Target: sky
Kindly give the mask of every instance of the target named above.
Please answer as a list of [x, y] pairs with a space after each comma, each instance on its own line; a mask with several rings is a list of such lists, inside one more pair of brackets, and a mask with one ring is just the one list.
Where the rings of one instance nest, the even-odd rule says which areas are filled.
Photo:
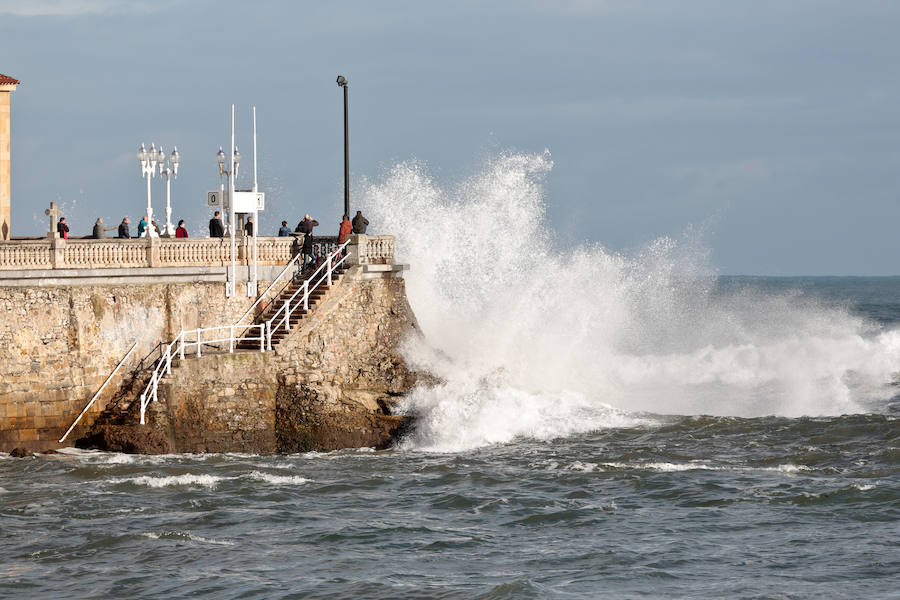
[[[326, 2], [199, 0], [0, 0], [0, 72], [22, 81], [12, 96], [12, 235], [42, 235], [48, 228], [44, 210], [52, 200], [61, 205], [75, 234], [88, 234], [97, 216], [114, 225], [127, 213], [135, 221], [145, 211], [146, 193], [135, 152], [141, 143], [178, 147], [183, 162], [172, 188], [175, 219], [184, 218], [193, 235], [205, 235], [206, 190], [219, 188], [215, 151], [230, 143], [230, 104], [236, 104], [238, 143], [245, 160], [237, 187], [250, 186], [251, 106], [258, 107], [260, 188], [268, 194], [260, 231], [274, 233], [283, 218], [293, 225], [306, 212], [335, 227], [343, 210], [343, 105], [336, 75], [349, 78], [351, 186], [378, 179], [397, 161], [420, 160], [438, 181], [451, 185], [475, 173], [498, 152], [550, 152], [555, 166], [546, 181], [548, 224], [563, 247], [596, 242], [615, 252], [630, 252], [661, 236], [701, 235], [718, 273], [758, 275], [900, 275], [900, 97], [900, 2], [875, 0], [753, 0], [547, 0]], [[154, 212], [163, 215], [165, 184], [153, 180]]]

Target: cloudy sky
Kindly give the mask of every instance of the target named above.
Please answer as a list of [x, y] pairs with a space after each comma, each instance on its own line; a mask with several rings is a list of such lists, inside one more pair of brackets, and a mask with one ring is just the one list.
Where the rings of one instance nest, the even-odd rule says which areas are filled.
[[[330, 223], [342, 212], [342, 98], [334, 77], [343, 73], [351, 82], [351, 179], [377, 179], [391, 164], [408, 159], [423, 161], [438, 180], [451, 184], [478, 170], [486, 159], [502, 151], [551, 152], [555, 166], [547, 182], [548, 221], [563, 245], [595, 240], [616, 251], [634, 249], [661, 235], [679, 236], [687, 228], [703, 231], [715, 268], [726, 274], [900, 274], [900, 3], [891, 1], [550, 0], [325, 2], [188, 0], [0, 0], [0, 71], [23, 81], [13, 96], [13, 235], [41, 234], [46, 228], [43, 210], [53, 199], [63, 206], [75, 233], [87, 233], [97, 215], [116, 223], [125, 213], [139, 218], [146, 199], [135, 152], [141, 142], [178, 146], [184, 161], [173, 191], [177, 215], [198, 235], [206, 218], [205, 191], [219, 186], [214, 153], [228, 142], [231, 102], [238, 106], [238, 140], [245, 158], [250, 156], [249, 106], [258, 106], [261, 187], [268, 193], [263, 230], [310, 212]], [[154, 209], [161, 214], [164, 185], [154, 181]]]

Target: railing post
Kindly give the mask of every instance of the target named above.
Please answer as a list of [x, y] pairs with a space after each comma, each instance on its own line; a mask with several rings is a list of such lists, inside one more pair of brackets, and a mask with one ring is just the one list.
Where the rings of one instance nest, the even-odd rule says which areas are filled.
[[184, 349], [185, 345], [184, 334], [184, 330], [182, 330], [180, 334], [180, 342], [179, 349], [180, 359], [183, 360], [185, 359]]
[[303, 310], [308, 310], [309, 287], [309, 281], [308, 279], [304, 281]]
[[272, 330], [272, 324], [271, 320], [266, 322], [266, 341], [269, 352], [272, 350], [271, 342]]
[[145, 418], [146, 396], [146, 390], [141, 396], [140, 422], [141, 426], [145, 424]]
[[197, 343], [197, 358], [201, 357], [201, 331], [198, 327], [197, 332], [197, 337], [196, 335]]
[[232, 353], [234, 352], [234, 326], [233, 323], [230, 327], [230, 339], [229, 352]]
[[171, 374], [171, 345], [169, 345], [166, 349], [166, 372], [167, 374]]
[[332, 258], [333, 254], [329, 251], [327, 259], [327, 283], [329, 287], [332, 285]]
[[289, 299], [285, 301], [285, 331], [288, 331], [289, 329], [290, 310], [289, 305], [290, 300]]
[[260, 327], [260, 350], [263, 354], [265, 351], [265, 323], [261, 323], [259, 327]]

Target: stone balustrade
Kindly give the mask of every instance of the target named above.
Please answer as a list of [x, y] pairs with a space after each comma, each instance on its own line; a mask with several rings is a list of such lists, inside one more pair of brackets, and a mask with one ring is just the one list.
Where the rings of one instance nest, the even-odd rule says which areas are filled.
[[[231, 238], [190, 238], [86, 239], [49, 239], [0, 241], [0, 271], [39, 269], [89, 269], [147, 267], [227, 266], [231, 263]], [[394, 235], [360, 235], [351, 237], [349, 251], [352, 264], [392, 264], [394, 260]], [[289, 237], [257, 237], [258, 265], [284, 265], [299, 251], [302, 244], [302, 234]], [[252, 258], [252, 238], [242, 237], [236, 240], [236, 261], [246, 265]], [[336, 238], [327, 236], [315, 236], [315, 255], [324, 254], [336, 244]]]
[[351, 243], [349, 248], [351, 264], [394, 264], [394, 236], [390, 235], [368, 235], [363, 234], [351, 236]]

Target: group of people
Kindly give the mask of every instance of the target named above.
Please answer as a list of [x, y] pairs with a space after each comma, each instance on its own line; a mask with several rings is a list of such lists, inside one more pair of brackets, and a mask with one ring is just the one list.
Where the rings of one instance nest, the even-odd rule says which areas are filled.
[[[312, 260], [313, 236], [313, 228], [320, 224], [307, 213], [292, 232], [287, 221], [282, 221], [278, 233], [280, 237], [303, 234], [303, 254]], [[343, 244], [350, 234], [365, 234], [369, 221], [363, 216], [361, 211], [357, 211], [352, 221], [346, 213], [339, 226], [338, 244]], [[126, 216], [118, 226], [106, 227], [102, 217], [96, 219], [91, 238], [96, 239], [105, 239], [107, 231], [117, 230], [117, 239], [130, 239], [130, 219]], [[216, 211], [209, 222], [209, 237], [214, 238], [224, 238], [225, 230], [220, 211]], [[147, 222], [147, 217], [143, 216], [138, 224], [136, 237], [143, 237], [149, 226], [153, 227], [157, 235], [161, 232], [155, 221]], [[58, 217], [57, 230], [61, 239], [68, 239], [70, 230], [65, 217]], [[176, 238], [189, 238], [184, 220], [179, 220], [175, 233]], [[248, 216], [244, 229], [247, 236], [253, 236], [255, 232], [255, 224], [252, 216]]]

